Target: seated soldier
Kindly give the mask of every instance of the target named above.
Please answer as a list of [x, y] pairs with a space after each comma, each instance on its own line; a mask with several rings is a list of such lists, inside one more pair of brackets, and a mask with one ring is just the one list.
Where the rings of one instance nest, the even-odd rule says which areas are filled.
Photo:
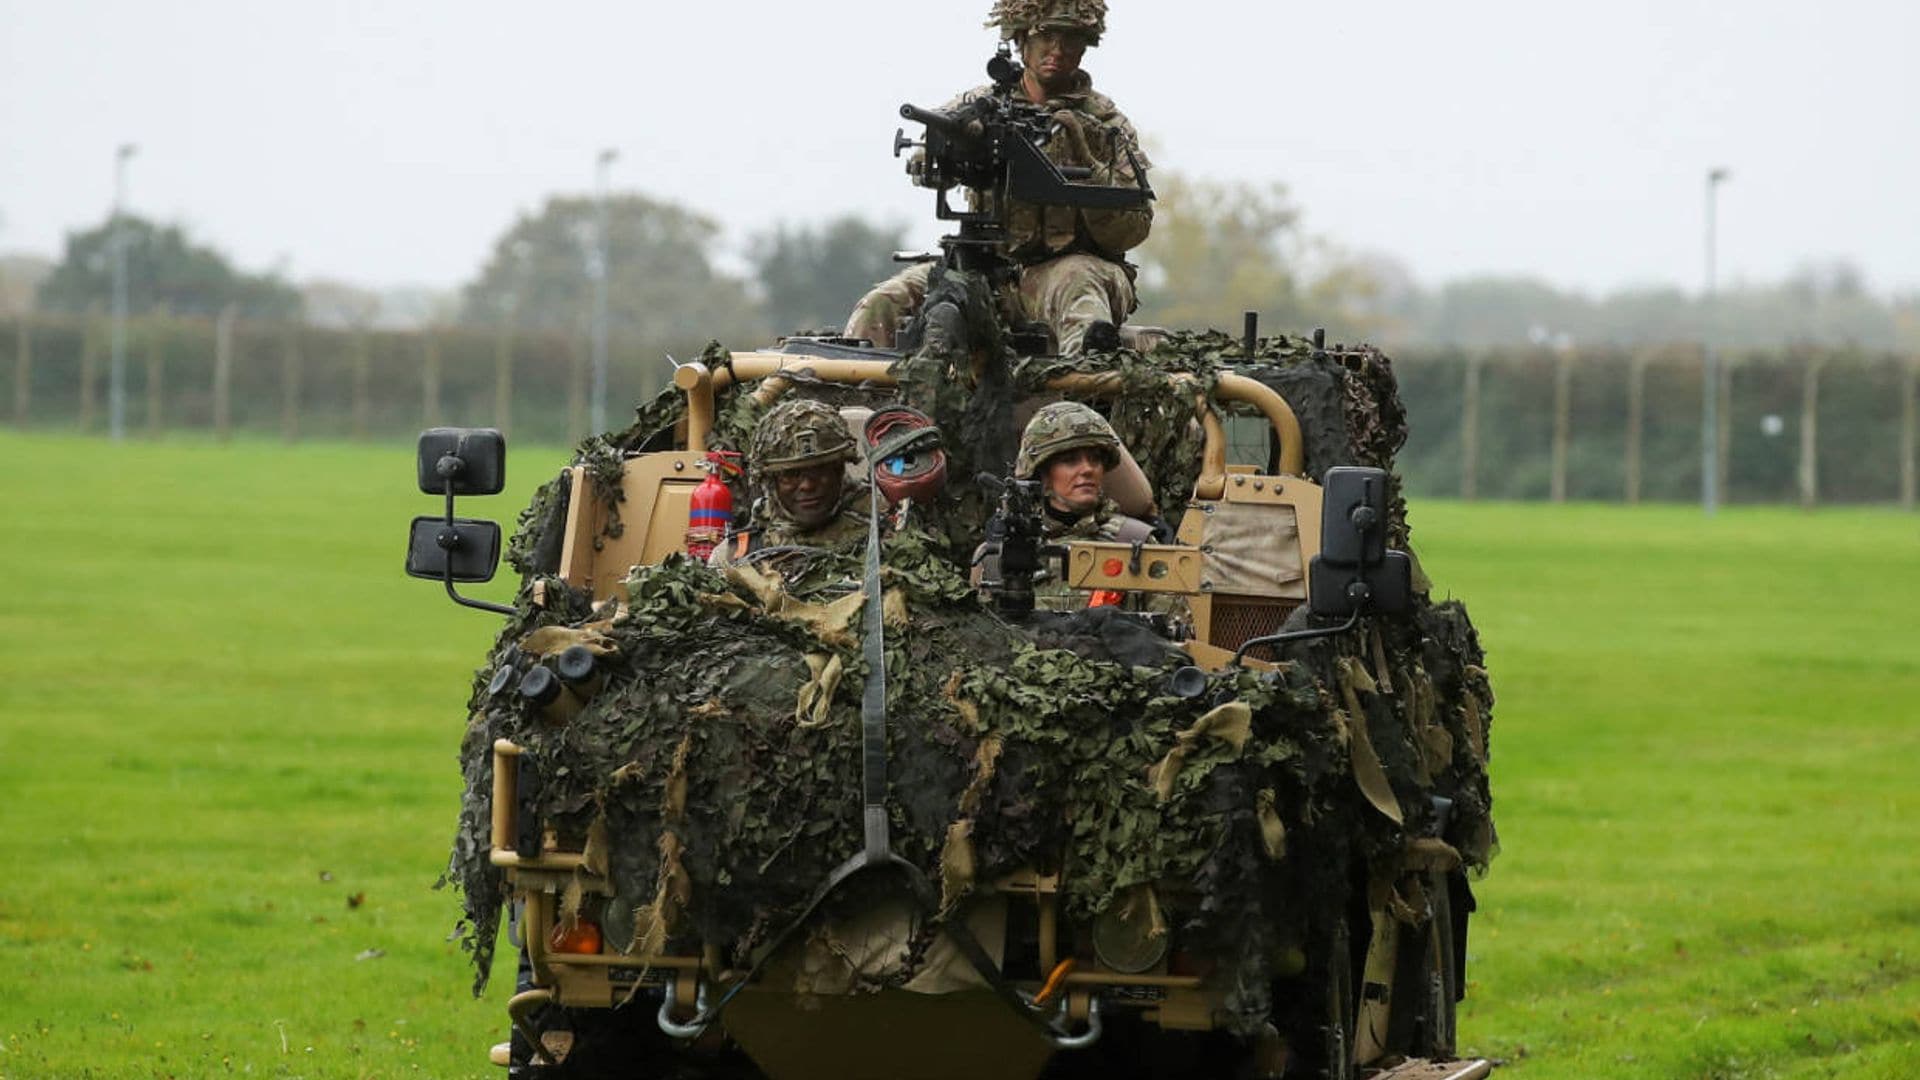
[[[1133, 272], [1124, 255], [1147, 239], [1153, 209], [1093, 210], [1013, 202], [1008, 208], [1008, 237], [1003, 252], [1019, 270], [1002, 299], [1008, 317], [1045, 323], [1054, 333], [1060, 356], [1117, 347], [1116, 329], [1138, 305]], [[1110, 186], [1133, 186], [1151, 166], [1132, 125], [1109, 98], [1096, 91], [1080, 63], [1087, 48], [1097, 45], [1105, 29], [1106, 0], [996, 0], [989, 22], [1018, 47], [1025, 68], [1019, 90], [1027, 101], [1047, 108], [1058, 126], [1056, 135], [1042, 150], [1056, 164], [1093, 169], [1092, 182]], [[846, 323], [843, 334], [892, 348], [898, 320], [917, 313], [927, 293], [932, 264], [919, 263], [876, 285], [864, 296]], [[949, 113], [972, 98], [994, 92], [990, 86], [967, 91], [941, 109]], [[973, 209], [998, 213], [990, 193], [971, 193]]]
[[789, 398], [768, 411], [754, 430], [750, 451], [749, 480], [754, 496], [750, 526], [724, 537], [708, 560], [715, 569], [743, 560], [756, 550], [786, 546], [836, 547], [866, 536], [865, 486], [847, 483], [846, 464], [856, 459], [856, 442], [837, 410], [819, 401]]
[[[1121, 461], [1121, 443], [1108, 421], [1088, 405], [1064, 400], [1046, 406], [1037, 411], [1024, 430], [1014, 472], [1015, 479], [1039, 481], [1042, 499], [1042, 539], [1048, 543], [1086, 540], [1154, 542], [1155, 532], [1150, 524], [1122, 513], [1106, 493], [1107, 473]], [[1086, 606], [1088, 594], [1068, 587], [1059, 577], [1058, 560], [1046, 560], [1035, 585], [1037, 607], [1050, 610], [1071, 610]], [[986, 552], [984, 546], [976, 552], [975, 582], [1000, 579], [997, 556]]]

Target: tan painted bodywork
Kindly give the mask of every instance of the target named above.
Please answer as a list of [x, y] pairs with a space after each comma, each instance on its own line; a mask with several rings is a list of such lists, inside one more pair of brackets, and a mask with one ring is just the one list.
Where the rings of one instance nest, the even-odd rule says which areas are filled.
[[[1222, 475], [1217, 497], [1196, 496], [1177, 529], [1176, 540], [1204, 553], [1203, 574], [1198, 591], [1188, 599], [1198, 641], [1232, 652], [1247, 637], [1276, 631], [1289, 613], [1306, 600], [1306, 572], [1319, 549], [1323, 496], [1319, 486], [1301, 477], [1264, 475], [1235, 471]], [[1253, 533], [1266, 541], [1251, 551], [1263, 552], [1273, 572], [1257, 581], [1242, 573], [1224, 581], [1222, 553], [1215, 548], [1211, 518], [1232, 515], [1265, 527]]]
[[633, 566], [654, 564], [683, 547], [692, 491], [705, 477], [700, 467], [704, 454], [681, 451], [664, 451], [635, 457], [624, 463], [620, 515], [623, 528], [619, 537], [602, 537], [606, 509], [594, 495], [583, 467], [568, 468], [572, 481], [559, 576], [573, 585], [589, 587], [597, 599], [615, 595]]
[[1078, 541], [1068, 544], [1066, 582], [1074, 588], [1085, 590], [1101, 589], [1165, 593], [1194, 594], [1200, 590], [1204, 557], [1196, 546], [1145, 544], [1138, 549], [1138, 563], [1133, 545], [1115, 542]]

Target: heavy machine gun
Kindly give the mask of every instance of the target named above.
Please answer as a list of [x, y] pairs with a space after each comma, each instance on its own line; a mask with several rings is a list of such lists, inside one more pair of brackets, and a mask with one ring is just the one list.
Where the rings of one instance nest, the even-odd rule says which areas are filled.
[[[1155, 196], [1130, 142], [1115, 128], [1104, 133], [1109, 175], [1119, 172], [1115, 167], [1124, 157], [1137, 181], [1120, 185], [1088, 183], [1097, 170], [1087, 166], [1060, 166], [1044, 152], [1060, 128], [1050, 109], [1027, 100], [1019, 91], [1024, 71], [1004, 45], [986, 66], [993, 91], [965, 101], [949, 112], [902, 104], [901, 117], [925, 126], [924, 141], [916, 142], [899, 129], [894, 139], [894, 155], [919, 148], [908, 168], [919, 184], [936, 189], [936, 218], [959, 223], [958, 232], [941, 239], [944, 262], [950, 267], [1004, 275], [1013, 269], [1005, 254], [1010, 210], [1016, 202], [1097, 210], [1143, 209]], [[971, 208], [955, 209], [947, 196], [953, 186], [967, 187], [980, 195]]]

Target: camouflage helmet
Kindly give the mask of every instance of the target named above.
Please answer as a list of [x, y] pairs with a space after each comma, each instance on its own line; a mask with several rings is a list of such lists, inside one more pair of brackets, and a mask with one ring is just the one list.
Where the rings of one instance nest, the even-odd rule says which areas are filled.
[[1033, 479], [1048, 459], [1062, 452], [1083, 447], [1096, 447], [1104, 451], [1107, 465], [1110, 469], [1119, 463], [1121, 443], [1108, 421], [1089, 406], [1076, 402], [1062, 401], [1043, 406], [1029, 421], [1023, 434], [1015, 467], [1016, 479]]
[[790, 398], [778, 404], [764, 416], [754, 430], [751, 446], [751, 466], [757, 476], [765, 476], [824, 464], [851, 461], [857, 456], [855, 439], [837, 410], [823, 402], [806, 399]]
[[1077, 32], [1086, 38], [1088, 45], [1097, 45], [1105, 30], [1106, 0], [996, 0], [986, 25], [999, 28], [1003, 39], [1013, 40], [1037, 30], [1064, 30]]

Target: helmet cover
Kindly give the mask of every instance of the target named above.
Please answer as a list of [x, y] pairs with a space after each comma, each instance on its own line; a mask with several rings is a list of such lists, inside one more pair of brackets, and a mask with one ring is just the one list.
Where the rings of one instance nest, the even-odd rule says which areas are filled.
[[1106, 0], [996, 0], [986, 25], [999, 28], [1003, 39], [1013, 40], [1038, 30], [1061, 30], [1077, 32], [1086, 38], [1088, 45], [1097, 45], [1105, 30]]
[[1037, 411], [1027, 425], [1023, 434], [1015, 467], [1015, 476], [1019, 479], [1033, 479], [1049, 458], [1065, 451], [1085, 447], [1098, 448], [1104, 451], [1107, 467], [1111, 468], [1119, 464], [1121, 444], [1109, 422], [1092, 408], [1079, 402], [1063, 401], [1049, 404]]
[[848, 462], [856, 457], [855, 439], [837, 410], [823, 402], [807, 399], [789, 398], [779, 403], [764, 416], [754, 430], [751, 443], [751, 466], [756, 476], [762, 477], [823, 464]]

